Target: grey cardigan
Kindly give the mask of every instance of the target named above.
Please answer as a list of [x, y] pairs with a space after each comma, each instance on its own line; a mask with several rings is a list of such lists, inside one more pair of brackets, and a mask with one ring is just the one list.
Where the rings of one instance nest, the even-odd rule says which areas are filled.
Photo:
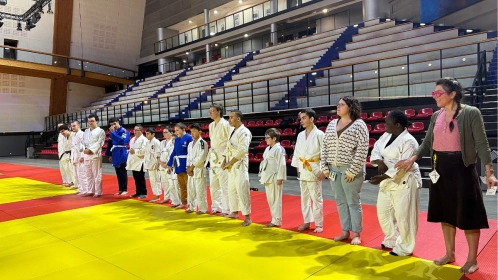
[[[456, 118], [460, 136], [460, 143], [463, 161], [465, 166], [475, 164], [478, 155], [484, 165], [492, 164], [491, 153], [488, 141], [485, 132], [483, 118], [478, 108], [472, 106], [466, 105], [461, 112]], [[430, 151], [430, 155], [432, 160], [434, 150], [432, 149], [434, 136], [433, 136], [434, 124], [440, 112], [440, 110], [433, 114], [426, 136], [424, 140], [415, 153], [420, 158], [425, 155]]]

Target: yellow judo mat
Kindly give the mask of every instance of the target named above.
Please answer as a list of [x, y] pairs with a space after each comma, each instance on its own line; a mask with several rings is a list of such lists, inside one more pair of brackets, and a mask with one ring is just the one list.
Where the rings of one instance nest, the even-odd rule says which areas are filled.
[[59, 185], [23, 178], [15, 177], [11, 178], [0, 179], [0, 204], [9, 203], [28, 200], [41, 198], [61, 195], [75, 193], [75, 190], [71, 190], [70, 188]]
[[209, 215], [186, 214], [182, 211], [159, 205], [132, 200], [122, 201], [4, 222], [0, 223], [0, 272], [2, 280], [13, 279], [107, 279], [259, 279], [461, 279], [457, 267], [449, 266], [438, 267], [430, 261], [411, 257], [394, 257], [383, 251], [357, 246], [300, 233], [254, 224], [245, 228], [240, 226], [240, 221]]

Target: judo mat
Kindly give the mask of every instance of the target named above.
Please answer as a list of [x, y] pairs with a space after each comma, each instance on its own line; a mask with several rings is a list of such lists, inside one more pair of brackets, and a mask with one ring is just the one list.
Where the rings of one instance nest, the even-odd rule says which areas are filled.
[[[444, 255], [444, 243], [440, 226], [426, 222], [426, 213], [421, 213], [416, 248], [413, 257], [394, 257], [379, 248], [383, 237], [377, 220], [375, 206], [363, 205], [363, 219], [362, 246], [353, 246], [343, 242], [336, 242], [331, 239], [341, 231], [334, 201], [324, 200], [324, 232], [316, 234], [309, 231], [302, 233], [297, 232], [297, 228], [302, 222], [299, 196], [283, 195], [283, 224], [281, 228], [267, 228], [263, 225], [271, 220], [264, 192], [251, 192], [251, 201], [253, 226], [240, 227], [240, 221], [211, 215], [188, 214], [165, 206], [112, 195], [117, 187], [115, 176], [104, 175], [104, 196], [96, 199], [64, 193], [64, 187], [49, 184], [45, 186], [52, 195], [44, 197], [40, 195], [30, 200], [27, 195], [21, 196], [24, 200], [0, 203], [0, 236], [2, 243], [0, 254], [0, 268], [2, 279], [247, 279], [390, 279], [497, 279], [497, 221], [490, 220], [490, 229], [482, 230], [478, 257], [480, 269], [470, 276], [463, 276], [455, 265], [439, 266], [433, 265], [432, 260]], [[46, 180], [53, 182], [61, 179], [58, 170], [41, 168], [44, 171], [24, 172], [24, 167], [0, 163], [0, 191], [16, 192], [12, 185], [4, 184], [10, 179], [20, 180], [20, 174], [28, 182], [42, 186], [45, 181], [38, 177], [42, 172]], [[463, 233], [459, 231], [457, 235], [457, 266], [465, 262], [467, 247]]]

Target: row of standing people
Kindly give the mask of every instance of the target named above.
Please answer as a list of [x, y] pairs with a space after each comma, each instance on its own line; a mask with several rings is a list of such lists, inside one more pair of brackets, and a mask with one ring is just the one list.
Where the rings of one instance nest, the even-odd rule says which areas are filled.
[[[433, 96], [441, 110], [432, 117], [428, 133], [420, 147], [415, 139], [407, 131], [408, 121], [401, 111], [393, 111], [386, 117], [386, 132], [376, 143], [371, 156], [371, 163], [378, 167], [379, 174], [370, 179], [371, 184], [380, 185], [377, 206], [379, 222], [385, 235], [381, 247], [392, 248], [392, 255], [409, 255], [413, 252], [418, 225], [419, 190], [421, 186], [420, 170], [414, 162], [430, 151], [434, 155], [433, 168], [437, 177], [430, 189], [428, 221], [442, 223], [447, 253], [443, 258], [433, 261], [439, 265], [454, 262], [454, 236], [456, 227], [464, 229], [469, 245], [469, 254], [467, 262], [460, 270], [464, 273], [472, 273], [478, 268], [476, 258], [480, 229], [489, 227], [475, 170], [475, 160], [478, 155], [486, 166], [486, 180], [489, 187], [498, 182], [493, 174], [489, 148], [478, 109], [460, 103], [463, 93], [461, 86], [455, 79], [447, 78], [437, 82]], [[211, 165], [209, 170], [212, 214], [218, 213], [236, 219], [240, 210], [245, 217], [242, 226], [250, 225], [250, 203], [248, 169], [248, 150], [252, 137], [251, 132], [242, 125], [242, 112], [231, 111], [228, 122], [222, 118], [223, 107], [214, 103], [210, 108], [210, 115], [213, 121], [209, 126], [211, 142], [211, 150], [200, 136], [200, 125], [191, 126], [191, 135], [185, 133], [185, 125], [180, 123], [175, 126], [176, 140], [168, 140], [171, 130], [164, 130], [165, 140], [161, 144], [153, 135], [153, 129], [147, 132], [146, 148], [140, 150], [135, 145], [141, 130], [140, 126], [135, 127], [135, 136], [130, 143], [128, 159], [134, 155], [143, 155], [145, 167], [149, 172], [155, 202], [160, 198], [161, 185], [165, 195], [163, 202], [171, 198], [173, 207], [180, 208], [188, 207], [185, 211], [203, 213], [207, 212], [206, 185], [206, 164]], [[303, 130], [298, 136], [291, 165], [297, 168], [301, 191], [301, 204], [304, 222], [297, 230], [309, 230], [311, 222], [315, 223], [315, 232], [323, 232], [323, 213], [322, 180], [329, 179], [336, 200], [342, 231], [334, 240], [347, 240], [352, 232], [352, 244], [361, 244], [362, 218], [360, 193], [364, 177], [364, 165], [368, 152], [368, 129], [360, 117], [361, 107], [359, 101], [351, 97], [343, 97], [337, 105], [338, 119], [330, 122], [325, 132], [318, 130], [314, 124], [316, 113], [310, 109], [302, 110], [299, 115]], [[277, 130], [271, 129], [264, 133], [268, 146], [264, 153], [259, 174], [261, 183], [265, 185], [272, 218], [268, 226], [281, 226], [282, 184], [286, 178], [285, 151], [279, 144], [279, 134]], [[125, 150], [126, 143], [113, 139], [126, 139], [126, 130], [120, 127], [117, 119], [110, 123], [112, 143], [120, 150]], [[453, 191], [447, 188], [456, 184], [456, 190], [450, 202], [444, 196]], [[114, 167], [121, 168], [116, 161], [115, 148], [110, 150]], [[164, 184], [164, 178], [174, 178], [176, 173], [176, 184]], [[451, 179], [450, 174], [455, 171], [459, 172], [460, 181]], [[178, 201], [172, 194], [176, 188], [179, 194]], [[454, 145], [441, 145], [450, 139]], [[120, 188], [120, 194], [126, 191]]]

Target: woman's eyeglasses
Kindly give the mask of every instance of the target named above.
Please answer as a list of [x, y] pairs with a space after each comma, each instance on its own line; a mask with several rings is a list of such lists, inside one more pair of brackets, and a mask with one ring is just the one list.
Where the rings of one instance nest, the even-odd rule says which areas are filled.
[[437, 91], [432, 91], [432, 93], [431, 93], [433, 98], [436, 99], [440, 97], [444, 94], [446, 94], [446, 92], [444, 91], [439, 90]]

